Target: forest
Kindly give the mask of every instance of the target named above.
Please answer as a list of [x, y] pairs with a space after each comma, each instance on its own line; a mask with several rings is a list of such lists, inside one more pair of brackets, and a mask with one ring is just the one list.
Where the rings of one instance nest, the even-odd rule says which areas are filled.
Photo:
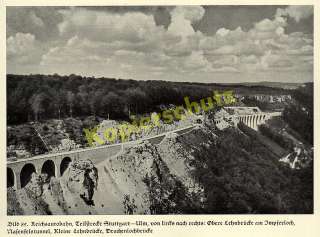
[[160, 106], [172, 104], [179, 105], [184, 103], [183, 98], [188, 95], [191, 100], [198, 100], [211, 95], [213, 90], [232, 90], [236, 93], [246, 94], [257, 93], [280, 94], [287, 93], [285, 90], [260, 86], [247, 86], [231, 84], [212, 84], [160, 81], [141, 81], [106, 78], [82, 77], [77, 75], [61, 76], [56, 74], [52, 75], [13, 75], [9, 74], [7, 77], [7, 122], [9, 125], [14, 124], [19, 124], [31, 121], [37, 121], [49, 119], [59, 119], [69, 117], [76, 117], [99, 116], [105, 118], [127, 120], [130, 114], [143, 114], [161, 110]]

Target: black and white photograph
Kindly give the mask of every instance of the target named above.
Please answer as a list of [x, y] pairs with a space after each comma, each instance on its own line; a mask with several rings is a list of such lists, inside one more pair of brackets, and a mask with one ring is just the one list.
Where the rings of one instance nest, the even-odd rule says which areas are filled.
[[60, 215], [215, 215], [248, 214], [252, 215], [271, 214], [314, 214], [314, 5], [178, 5], [80, 6], [6, 6], [6, 178], [7, 216]]

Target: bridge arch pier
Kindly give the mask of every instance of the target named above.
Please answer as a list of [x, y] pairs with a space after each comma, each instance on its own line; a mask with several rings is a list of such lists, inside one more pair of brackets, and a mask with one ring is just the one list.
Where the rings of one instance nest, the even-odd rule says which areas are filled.
[[14, 186], [15, 190], [21, 189], [21, 183], [20, 176], [20, 172], [14, 171], [14, 178], [15, 176], [14, 182]]
[[56, 159], [54, 163], [55, 167], [55, 177], [57, 178], [61, 177], [60, 168], [61, 163], [61, 159], [57, 159], [57, 161]]
[[33, 163], [33, 164], [35, 167], [35, 173], [40, 174], [41, 174], [42, 167], [43, 163], [40, 163], [36, 162], [38, 163]]

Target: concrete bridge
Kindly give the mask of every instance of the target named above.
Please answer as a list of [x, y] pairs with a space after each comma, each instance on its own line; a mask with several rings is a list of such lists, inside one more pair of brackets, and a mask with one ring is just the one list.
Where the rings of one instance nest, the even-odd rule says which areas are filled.
[[245, 124], [249, 127], [255, 130], [258, 130], [258, 126], [262, 124], [265, 124], [265, 122], [273, 117], [281, 116], [282, 113], [280, 112], [276, 112], [266, 113], [265, 112], [261, 113], [252, 115], [239, 115], [235, 116], [235, 120], [236, 119], [238, 123], [241, 122]]
[[263, 112], [257, 107], [224, 107], [225, 111], [231, 110], [232, 112], [231, 114], [229, 113], [224, 114], [223, 117], [217, 118], [215, 119], [215, 123], [218, 124], [222, 122], [223, 121], [230, 123], [232, 122], [236, 127], [239, 122], [240, 122], [257, 131], [258, 130], [258, 126], [265, 123], [265, 122], [273, 117], [281, 116], [283, 114], [280, 112]]
[[7, 187], [14, 187], [16, 190], [25, 187], [30, 180], [33, 172], [40, 174], [43, 173], [48, 175], [50, 177], [61, 177], [66, 169], [67, 169], [70, 162], [77, 160], [90, 158], [95, 164], [106, 159], [111, 159], [121, 153], [126, 148], [134, 146], [143, 141], [147, 140], [153, 144], [159, 144], [165, 137], [171, 133], [175, 133], [181, 135], [190, 131], [198, 125], [191, 125], [186, 127], [174, 130], [150, 137], [147, 137], [139, 140], [110, 145], [105, 145], [97, 147], [82, 149], [59, 153], [48, 154], [36, 156], [29, 158], [12, 161], [7, 161]]

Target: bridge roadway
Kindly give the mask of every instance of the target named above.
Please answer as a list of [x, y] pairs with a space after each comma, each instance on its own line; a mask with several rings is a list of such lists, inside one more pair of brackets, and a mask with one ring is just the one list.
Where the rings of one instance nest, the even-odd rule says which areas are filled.
[[7, 163], [7, 187], [14, 187], [16, 190], [24, 187], [30, 180], [33, 172], [40, 174], [41, 173], [46, 173], [49, 177], [53, 176], [60, 177], [67, 168], [71, 161], [90, 158], [95, 164], [118, 155], [126, 148], [131, 147], [143, 141], [147, 140], [154, 144], [158, 144], [169, 134], [175, 133], [181, 135], [190, 131], [195, 128], [199, 124], [195, 124], [182, 128], [170, 131], [157, 135], [140, 139], [139, 140], [109, 145], [104, 145], [96, 147], [74, 150], [65, 152], [40, 155], [24, 159], [20, 159], [12, 161], [8, 160]]

